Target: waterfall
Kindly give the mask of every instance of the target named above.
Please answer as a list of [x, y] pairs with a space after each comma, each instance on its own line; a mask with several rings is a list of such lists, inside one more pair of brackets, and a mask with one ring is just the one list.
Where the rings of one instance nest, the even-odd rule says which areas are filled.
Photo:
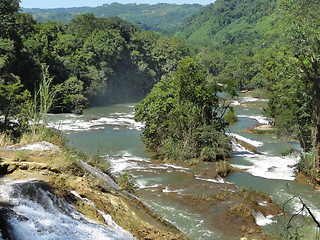
[[110, 218], [108, 221], [109, 226], [100, 224], [89, 219], [75, 209], [66, 201], [56, 196], [51, 190], [51, 186], [42, 181], [35, 181], [30, 180], [26, 181], [6, 181], [2, 182], [0, 190], [0, 239], [35, 240], [51, 240], [55, 239], [64, 240], [79, 240], [83, 239], [106, 240], [111, 239], [120, 240], [135, 239], [132, 235], [115, 224], [110, 224]]

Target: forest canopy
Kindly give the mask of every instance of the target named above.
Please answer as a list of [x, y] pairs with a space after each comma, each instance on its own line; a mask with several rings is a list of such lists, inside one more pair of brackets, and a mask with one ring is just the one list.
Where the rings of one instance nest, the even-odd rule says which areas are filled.
[[117, 17], [109, 18], [98, 18], [90, 13], [76, 16], [70, 23], [63, 23], [50, 21], [39, 23], [34, 20], [31, 15], [19, 12], [19, 1], [4, 0], [0, 4], [0, 90], [1, 98], [0, 107], [1, 113], [4, 117], [0, 122], [1, 130], [16, 129], [22, 130], [24, 120], [18, 116], [26, 116], [24, 103], [32, 102], [38, 91], [45, 75], [45, 79], [50, 79], [50, 91], [54, 92], [55, 99], [49, 111], [57, 113], [64, 112], [81, 113], [86, 107], [123, 102], [140, 101], [149, 93], [153, 85], [160, 80], [163, 76], [176, 70], [177, 64], [180, 59], [190, 54], [189, 48], [180, 40], [156, 34], [150, 31], [142, 31], [136, 26]]
[[79, 113], [86, 107], [95, 104], [106, 104], [121, 101], [136, 101], [143, 98], [150, 90], [154, 83], [160, 80], [161, 76], [175, 70], [177, 63], [180, 58], [189, 54], [188, 48], [180, 41], [146, 31], [142, 31], [134, 25], [119, 18], [97, 18], [92, 14], [79, 15], [68, 24], [53, 22], [36, 23], [30, 15], [18, 13], [18, 2], [14, 9], [3, 8], [2, 23], [9, 20], [13, 24], [5, 24], [9, 29], [2, 28], [0, 42], [1, 84], [17, 83], [22, 84], [32, 95], [40, 80], [42, 65], [48, 66], [50, 76], [54, 79], [52, 85], [57, 88], [57, 94], [58, 98], [53, 107], [54, 112], [74, 112]]

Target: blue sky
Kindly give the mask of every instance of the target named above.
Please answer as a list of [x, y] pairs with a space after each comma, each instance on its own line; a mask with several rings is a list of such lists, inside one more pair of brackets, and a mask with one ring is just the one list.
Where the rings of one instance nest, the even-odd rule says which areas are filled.
[[139, 4], [144, 3], [152, 4], [161, 3], [171, 3], [182, 4], [186, 3], [187, 4], [198, 3], [204, 5], [206, 5], [212, 2], [214, 2], [214, 0], [148, 0], [94, 0], [47, 0], [43, 1], [35, 0], [21, 0], [20, 6], [26, 8], [57, 8], [62, 7], [64, 8], [71, 7], [92, 6], [90, 7], [100, 6], [104, 4], [109, 4], [113, 2], [124, 3], [135, 3]]

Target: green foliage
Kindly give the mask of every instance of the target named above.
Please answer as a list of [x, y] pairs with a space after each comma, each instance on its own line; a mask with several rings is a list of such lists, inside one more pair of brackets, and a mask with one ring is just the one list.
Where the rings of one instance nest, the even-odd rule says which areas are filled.
[[230, 150], [230, 142], [223, 132], [226, 125], [220, 110], [218, 93], [221, 89], [216, 85], [206, 85], [206, 75], [199, 63], [190, 58], [185, 58], [179, 62], [177, 70], [171, 75], [164, 78], [158, 83], [154, 87], [151, 92], [136, 108], [135, 120], [145, 122], [146, 126], [143, 132], [143, 140], [147, 147], [152, 149], [159, 153], [162, 157], [177, 160], [185, 160], [202, 157], [208, 161], [214, 161], [220, 159], [224, 159]]
[[[175, 70], [177, 63], [180, 58], [189, 54], [188, 49], [180, 41], [150, 33], [141, 32], [137, 27], [117, 17], [109, 18], [98, 18], [91, 14], [78, 15], [68, 24], [49, 21], [44, 23], [38, 24], [27, 14], [18, 13], [19, 1], [5, 1], [0, 4], [1, 19], [0, 40], [0, 84], [4, 85], [21, 84], [21, 91], [28, 90], [33, 93], [43, 80], [43, 74], [42, 65], [50, 67], [46, 74], [51, 76], [50, 84], [57, 95], [57, 101], [50, 103], [52, 112], [70, 112], [81, 113], [85, 107], [95, 105], [113, 103], [122, 101], [136, 101], [142, 99], [151, 89], [154, 84], [165, 74]], [[38, 94], [34, 94], [36, 99], [30, 102], [40, 101], [44, 100]], [[26, 104], [30, 111], [35, 113], [36, 109]], [[49, 109], [43, 109], [46, 113]]]
[[276, 65], [278, 69], [276, 70], [281, 71], [272, 86], [270, 99], [268, 103], [269, 107], [266, 111], [267, 115], [274, 119], [276, 126], [278, 136], [290, 136], [299, 140], [304, 151], [309, 151], [312, 146], [311, 135], [311, 122], [312, 114], [310, 111], [312, 108], [312, 103], [310, 100], [310, 96], [308, 96], [306, 86], [294, 73], [294, 68], [297, 64], [291, 60], [287, 61], [282, 54], [281, 57]]
[[308, 109], [304, 109], [303, 113], [311, 116], [312, 135], [310, 136], [315, 153], [315, 167], [320, 168], [320, 78], [318, 70], [320, 67], [319, 57], [320, 59], [320, 38], [319, 34], [320, 26], [320, 17], [316, 9], [320, 7], [320, 1], [318, 0], [309, 1], [301, 0], [284, 0], [279, 2], [279, 11], [283, 20], [283, 31], [284, 37], [290, 44], [290, 49], [293, 53], [296, 63], [294, 75], [303, 83], [305, 90], [306, 100], [302, 102], [302, 106], [308, 104], [312, 107]]
[[81, 114], [83, 109], [86, 107], [87, 103], [87, 98], [83, 95], [84, 83], [76, 78], [77, 77], [69, 77], [63, 84], [58, 86], [57, 91], [57, 98], [61, 98], [62, 99], [61, 104], [63, 104], [58, 107], [64, 112], [73, 112], [79, 114]]
[[2, 0], [0, 3], [0, 37], [11, 37], [15, 34], [16, 16], [19, 9], [19, 0]]
[[[36, 25], [34, 31], [25, 37], [24, 45], [28, 54], [33, 55], [36, 65], [41, 66], [43, 62], [49, 67], [49, 73], [53, 78], [52, 84], [57, 87], [58, 98], [51, 110], [55, 112], [70, 112], [81, 113], [85, 107], [94, 105], [113, 103], [121, 101], [136, 101], [142, 99], [150, 90], [155, 82], [159, 81], [162, 75], [175, 70], [177, 63], [180, 58], [189, 54], [188, 48], [180, 41], [138, 30], [137, 27], [119, 18], [97, 18], [92, 14], [78, 15], [70, 24], [47, 22]], [[35, 88], [27, 81], [23, 81], [29, 89]], [[41, 77], [38, 72], [36, 81], [41, 81]]]
[[131, 175], [127, 173], [124, 173], [120, 175], [118, 179], [118, 183], [120, 187], [120, 190], [124, 190], [128, 191], [128, 192], [133, 194], [135, 193], [137, 188], [135, 183]]
[[0, 120], [0, 130], [8, 132], [9, 134], [18, 135], [21, 133], [26, 126], [26, 119], [23, 113], [24, 108], [24, 103], [30, 98], [30, 94], [28, 90], [23, 90], [23, 86], [18, 83], [7, 85], [0, 84], [0, 115], [4, 116]]
[[265, 40], [265, 35], [272, 31], [275, 20], [273, 14], [276, 4], [276, 0], [256, 0], [242, 1], [234, 0], [230, 1], [222, 0], [218, 0], [203, 9], [199, 14], [192, 16], [176, 34], [177, 37], [184, 39], [191, 44], [197, 46], [199, 54], [204, 61], [206, 66], [217, 81], [234, 81], [239, 89], [245, 89], [268, 88], [269, 85], [268, 80], [263, 74], [267, 54], [266, 49], [268, 45]]
[[42, 72], [42, 80], [40, 83], [38, 92], [34, 95], [39, 97], [39, 110], [38, 114], [41, 116], [43, 121], [45, 121], [46, 115], [49, 111], [52, 106], [55, 99], [55, 96], [57, 91], [54, 89], [52, 89], [52, 82], [53, 78], [49, 76], [48, 68], [43, 67]]
[[315, 175], [316, 171], [314, 162], [315, 154], [314, 150], [313, 149], [301, 155], [300, 160], [298, 164], [297, 169], [300, 172], [302, 172], [306, 174], [312, 174], [312, 178], [315, 179], [317, 178], [317, 175]]
[[228, 0], [218, 0], [206, 7], [198, 14], [190, 17], [181, 30], [178, 35], [190, 41], [200, 41], [198, 40], [213, 42], [211, 41], [219, 42], [223, 42], [223, 44], [242, 43], [244, 39], [247, 40], [253, 40], [260, 36], [261, 32], [254, 32], [259, 30], [255, 28], [257, 23], [265, 16], [269, 15], [275, 6], [275, 0], [250, 0], [246, 1]]
[[75, 8], [43, 9], [23, 9], [23, 12], [27, 12], [34, 16], [34, 18], [40, 22], [48, 21], [49, 20], [68, 23], [78, 15], [88, 13], [92, 13], [97, 17], [101, 17], [108, 18], [116, 16], [137, 25], [142, 29], [146, 30], [150, 30], [164, 34], [173, 34], [184, 21], [188, 17], [199, 12], [204, 6], [197, 4], [185, 4], [181, 5], [173, 4], [157, 4], [153, 5], [145, 4], [122, 4], [113, 2], [115, 3], [105, 4], [101, 6], [93, 8], [89, 7]]
[[49, 76], [48, 69], [47, 67], [42, 66], [42, 79], [37, 89], [34, 94], [33, 100], [29, 100], [23, 105], [24, 109], [23, 114], [27, 119], [31, 123], [29, 127], [31, 131], [34, 136], [39, 135], [38, 131], [43, 132], [46, 125], [46, 116], [53, 104], [56, 96], [57, 90], [52, 87], [52, 82], [53, 78]]
[[239, 89], [257, 89], [265, 95], [270, 96], [269, 107], [266, 111], [267, 115], [274, 119], [278, 136], [285, 135], [298, 140], [305, 152], [315, 149], [315, 157], [316, 165], [319, 166], [320, 146], [320, 83], [318, 71], [319, 67], [319, 15], [317, 11], [320, 5], [318, 0], [311, 1], [301, 0], [283, 0], [279, 1], [267, 0], [234, 1], [218, 0], [203, 9], [201, 13], [189, 19], [177, 35], [191, 43], [201, 43], [198, 55], [202, 60], [215, 80], [220, 82], [229, 81], [235, 82]]
[[225, 177], [233, 170], [233, 168], [230, 164], [229, 161], [221, 161], [217, 162], [217, 173], [219, 176], [224, 178]]
[[282, 133], [291, 134], [299, 140], [304, 152], [308, 152], [314, 148], [314, 167], [319, 168], [320, 143], [320, 83], [318, 71], [319, 67], [319, 31], [320, 27], [319, 20], [319, 14], [315, 9], [320, 8], [320, 1], [288, 0], [281, 0], [278, 5], [278, 15], [281, 21], [277, 24], [278, 29], [278, 33], [282, 40], [282, 51], [278, 54], [283, 60], [281, 65], [276, 63], [274, 69], [278, 76], [274, 82], [272, 90], [273, 95], [269, 104], [269, 114], [274, 117], [277, 127]]
[[230, 107], [228, 112], [226, 113], [225, 118], [224, 116], [226, 122], [229, 124], [230, 124], [234, 123], [238, 121], [238, 117], [237, 116], [234, 112], [234, 109], [231, 107]]

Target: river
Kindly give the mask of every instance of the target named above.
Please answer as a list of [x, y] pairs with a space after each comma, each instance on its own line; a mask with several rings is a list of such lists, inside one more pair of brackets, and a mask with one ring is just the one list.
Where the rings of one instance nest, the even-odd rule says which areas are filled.
[[[87, 109], [82, 116], [70, 114], [50, 115], [48, 121], [50, 127], [62, 130], [68, 137], [72, 146], [79, 150], [95, 154], [101, 154], [110, 164], [112, 173], [116, 175], [126, 172], [130, 173], [138, 187], [137, 193], [141, 198], [184, 232], [192, 239], [238, 239], [234, 237], [226, 236], [218, 230], [212, 222], [213, 216], [219, 209], [203, 209], [195, 203], [189, 201], [196, 196], [201, 197], [221, 189], [232, 190], [234, 185], [239, 189], [244, 187], [269, 193], [272, 199], [281, 206], [293, 196], [298, 193], [320, 221], [320, 202], [319, 193], [311, 187], [297, 183], [294, 179], [294, 170], [292, 166], [297, 163], [299, 157], [294, 155], [282, 157], [281, 153], [292, 148], [299, 149], [299, 144], [275, 138], [271, 135], [262, 135], [242, 132], [238, 132], [268, 121], [262, 117], [262, 109], [266, 104], [265, 100], [258, 99], [242, 94], [237, 101], [233, 102], [233, 107], [239, 119], [237, 123], [229, 127], [228, 133], [238, 139], [251, 144], [257, 147], [257, 154], [249, 151], [234, 142], [231, 163], [234, 168], [247, 170], [246, 171], [229, 174], [226, 179], [209, 178], [210, 174], [203, 176], [202, 172], [210, 172], [210, 164], [203, 164], [197, 167], [193, 167], [180, 163], [167, 163], [158, 160], [150, 153], [145, 151], [141, 139], [143, 124], [134, 122], [134, 104], [123, 104]], [[256, 214], [256, 223], [264, 227], [267, 232], [279, 231], [279, 216], [269, 216], [265, 217], [260, 214]], [[295, 199], [287, 203], [285, 210], [293, 213], [301, 207], [301, 203]]]

